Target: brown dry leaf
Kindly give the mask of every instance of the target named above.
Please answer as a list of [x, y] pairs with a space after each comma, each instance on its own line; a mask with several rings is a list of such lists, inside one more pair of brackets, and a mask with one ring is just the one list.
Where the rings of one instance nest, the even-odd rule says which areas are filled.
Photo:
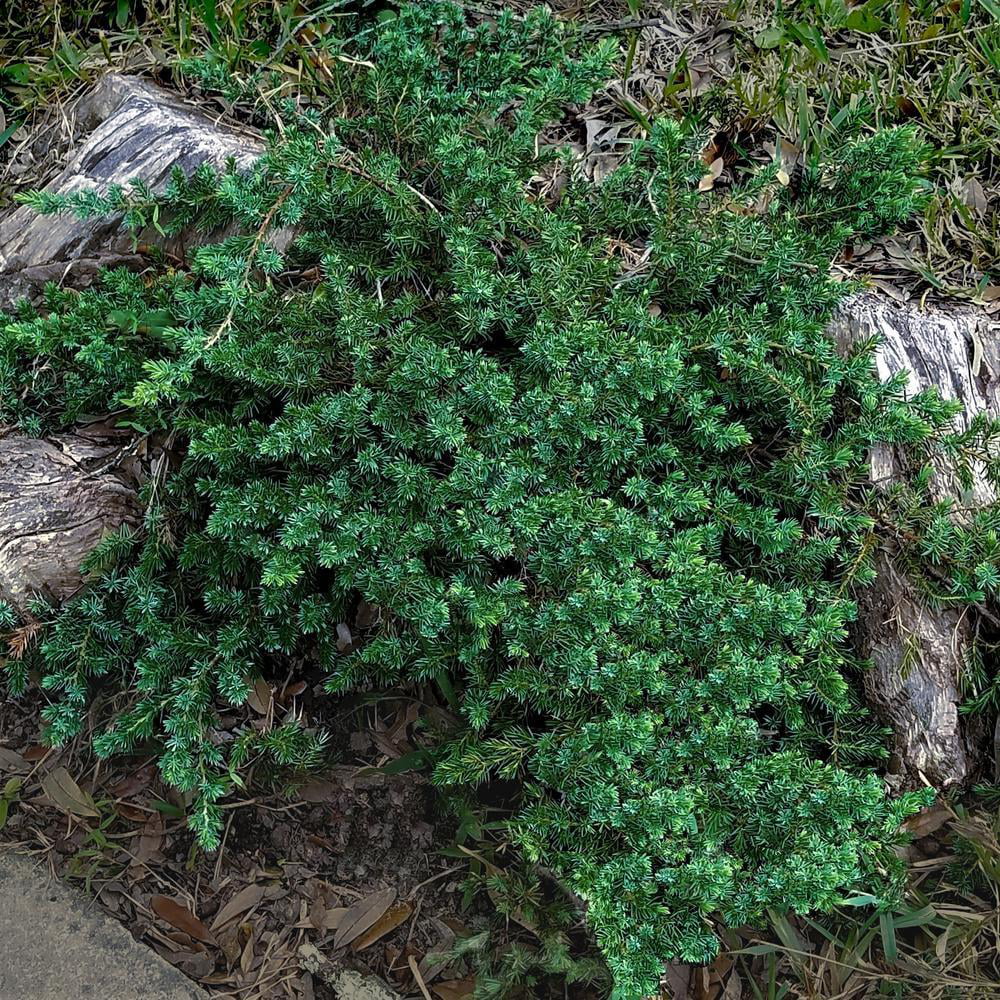
[[140, 791], [144, 790], [149, 787], [155, 774], [155, 769], [152, 765], [142, 768], [115, 784], [109, 791], [117, 799], [123, 799], [130, 798]]
[[149, 905], [155, 915], [177, 929], [187, 934], [192, 938], [210, 944], [216, 944], [216, 939], [206, 925], [184, 906], [171, 898], [157, 894], [150, 898]]
[[196, 979], [202, 979], [214, 970], [214, 962], [211, 957], [204, 952], [174, 951], [166, 947], [154, 945], [154, 950], [166, 961], [185, 972], [189, 976]]
[[905, 304], [908, 300], [908, 295], [897, 286], [889, 282], [875, 278], [870, 279], [871, 285], [895, 301], [901, 304]]
[[367, 629], [379, 619], [379, 610], [378, 606], [372, 605], [362, 599], [359, 603], [355, 618], [355, 627], [360, 630]]
[[779, 184], [786, 187], [790, 185], [792, 176], [796, 171], [800, 161], [801, 153], [800, 147], [786, 139], [782, 138], [777, 148], [769, 144], [765, 144], [766, 148], [770, 151], [778, 166], [778, 170], [776, 176]]
[[221, 930], [218, 939], [218, 944], [226, 958], [229, 968], [233, 967], [237, 963], [241, 956], [242, 946], [239, 940], [239, 927], [231, 926]]
[[799, 146], [784, 138], [781, 138], [778, 149], [778, 157], [781, 167], [790, 174], [793, 172], [802, 152]]
[[718, 1000], [718, 995], [720, 991], [717, 986], [713, 988], [710, 972], [708, 967], [699, 967], [696, 971], [693, 982], [694, 989], [693, 1000]]
[[47, 798], [55, 805], [74, 815], [87, 817], [98, 818], [100, 814], [92, 797], [81, 789], [65, 768], [58, 767], [44, 777], [40, 783]]
[[181, 951], [169, 952], [165, 947], [161, 953], [168, 962], [183, 971], [193, 979], [201, 979], [215, 971], [215, 960], [205, 951]]
[[318, 779], [306, 783], [297, 791], [297, 797], [304, 801], [314, 803], [319, 803], [331, 801], [337, 792], [337, 787], [331, 782]]
[[307, 683], [304, 681], [300, 681], [293, 684], [286, 685], [279, 694], [278, 699], [282, 704], [286, 704], [290, 700], [302, 694], [307, 689]]
[[34, 763], [43, 759], [51, 752], [51, 748], [45, 746], [40, 744], [35, 744], [25, 749], [22, 753], [23, 758], [30, 763]]
[[304, 924], [318, 930], [322, 930], [324, 926], [327, 909], [327, 907], [323, 899], [318, 896], [309, 906], [304, 919], [300, 920], [300, 924]]
[[24, 757], [12, 750], [0, 746], [0, 774], [21, 774], [26, 773], [32, 769]]
[[905, 829], [914, 835], [918, 839], [929, 835], [937, 830], [952, 818], [952, 812], [942, 804], [938, 803], [922, 810], [918, 813], [908, 818], [903, 825]]
[[298, 923], [293, 926], [297, 929], [312, 929], [324, 932], [336, 930], [343, 921], [343, 917], [349, 910], [344, 907], [335, 907], [327, 909], [321, 902], [313, 904], [307, 916], [300, 919]]
[[977, 178], [972, 177], [965, 180], [962, 191], [962, 197], [968, 207], [972, 209], [975, 214], [980, 215], [984, 214], [988, 206], [988, 198], [982, 185]]
[[1000, 300], [1000, 285], [988, 285], [980, 292], [980, 297], [985, 304], [993, 303]]
[[351, 946], [353, 951], [359, 952], [369, 947], [381, 938], [398, 927], [411, 915], [413, 908], [409, 902], [402, 902], [391, 906], [375, 922], [368, 930], [355, 939]]
[[934, 950], [936, 956], [941, 964], [945, 966], [948, 947], [949, 937], [954, 924], [946, 924], [943, 932], [935, 941]]
[[402, 749], [398, 746], [385, 734], [373, 730], [366, 734], [384, 754], [394, 760], [399, 758], [407, 751], [405, 743]]
[[352, 634], [349, 627], [344, 623], [339, 623], [336, 627], [337, 637], [336, 645], [339, 652], [344, 652], [348, 650], [353, 641]]
[[465, 923], [454, 917], [446, 916], [442, 918], [442, 923], [446, 925], [456, 936], [466, 937], [471, 935], [472, 931]]
[[742, 1000], [743, 992], [742, 985], [742, 981], [739, 975], [734, 972], [729, 978], [721, 995], [720, 1000]]
[[258, 678], [254, 683], [254, 685], [247, 699], [247, 703], [260, 715], [267, 715], [270, 709], [272, 698], [272, 690], [270, 685], [262, 678]]
[[661, 981], [661, 1000], [688, 1000], [690, 994], [689, 990], [691, 977], [691, 966], [684, 964], [669, 964], [666, 969], [664, 977]]
[[377, 922], [395, 901], [396, 893], [391, 889], [385, 889], [367, 896], [351, 906], [344, 915], [335, 935], [334, 942], [335, 949], [345, 946], [361, 935]]
[[344, 907], [337, 907], [326, 910], [324, 917], [321, 929], [325, 931], [333, 931], [339, 928], [343, 921], [344, 917], [348, 913], [348, 908]]
[[473, 995], [476, 983], [475, 978], [470, 977], [465, 979], [444, 981], [431, 987], [432, 991], [438, 996], [439, 1000], [465, 1000]]
[[725, 953], [722, 953], [717, 956], [708, 969], [710, 979], [713, 984], [720, 984], [731, 969], [734, 963], [734, 959]]
[[700, 159], [706, 168], [720, 155], [719, 145], [714, 137], [706, 145], [702, 151]]
[[234, 895], [219, 911], [211, 924], [211, 928], [213, 932], [225, 926], [244, 914], [258, 904], [264, 896], [265, 890], [263, 886], [252, 884], [245, 887]]
[[113, 806], [116, 813], [124, 819], [136, 823], [145, 824], [151, 815], [148, 810], [133, 806], [126, 803], [118, 803]]
[[144, 864], [155, 858], [163, 844], [165, 826], [163, 815], [158, 813], [147, 818], [142, 830], [133, 858], [135, 864]]
[[716, 180], [721, 176], [724, 168], [724, 161], [722, 157], [716, 157], [710, 164], [706, 173], [701, 179], [698, 186], [699, 191], [706, 192], [712, 189]]
[[245, 976], [249, 973], [252, 967], [255, 955], [256, 929], [254, 929], [249, 935], [242, 953], [240, 957], [240, 967], [241, 971]]
[[[421, 974], [427, 983], [442, 975], [448, 970], [452, 963], [451, 953], [454, 947], [456, 937], [453, 931], [441, 920], [430, 916], [430, 923], [436, 928], [438, 937], [437, 941], [424, 955], [419, 964]], [[458, 970], [451, 970], [453, 974]]]

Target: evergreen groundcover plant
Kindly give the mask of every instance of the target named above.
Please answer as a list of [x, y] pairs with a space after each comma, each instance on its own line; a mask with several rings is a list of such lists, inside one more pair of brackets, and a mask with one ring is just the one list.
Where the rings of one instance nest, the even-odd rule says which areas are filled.
[[[8, 318], [0, 335], [0, 418], [37, 432], [91, 413], [126, 411], [131, 426], [169, 437], [179, 461], [146, 489], [144, 523], [109, 537], [90, 558], [88, 590], [63, 609], [34, 609], [47, 625], [35, 658], [52, 701], [45, 712], [53, 742], [81, 730], [90, 697], [99, 686], [128, 692], [129, 704], [95, 740], [102, 756], [157, 741], [164, 778], [196, 796], [189, 822], [207, 847], [218, 841], [221, 800], [253, 757], [308, 764], [316, 741], [292, 725], [223, 742], [216, 730], [220, 708], [245, 702], [255, 678], [301, 657], [323, 665], [331, 692], [449, 679], [459, 693], [466, 730], [441, 743], [434, 776], [443, 785], [475, 786], [496, 776], [520, 779], [522, 791], [508, 829], [515, 843], [580, 896], [623, 1000], [653, 994], [665, 959], [706, 960], [718, 947], [711, 920], [742, 925], [767, 910], [828, 908], [856, 887], [890, 892], [900, 825], [927, 797], [887, 798], [873, 764], [856, 761], [849, 735], [871, 733], [848, 684], [856, 665], [845, 633], [882, 536], [901, 537], [930, 562], [940, 599], [983, 601], [997, 585], [996, 514], [959, 524], [924, 498], [932, 449], [979, 454], [995, 428], [980, 421], [963, 436], [943, 437], [954, 410], [931, 393], [904, 401], [900, 381], [879, 383], [867, 344], [844, 358], [823, 332], [843, 288], [829, 278], [829, 261], [848, 240], [889, 229], [919, 203], [922, 149], [910, 130], [845, 142], [836, 160], [810, 168], [794, 193], [763, 169], [725, 197], [699, 195], [698, 131], [663, 121], [598, 188], [538, 136], [609, 77], [610, 49], [576, 55], [572, 39], [544, 12], [472, 28], [456, 7], [428, 2], [351, 37], [351, 61], [337, 64], [342, 100], [330, 115], [289, 116], [254, 170], [177, 176], [158, 199], [143, 188], [30, 199], [40, 211], [124, 212], [129, 223], [237, 232], [194, 252], [185, 266], [107, 274], [99, 290], [50, 292], [44, 309]], [[917, 473], [894, 497], [867, 484], [868, 450], [879, 442], [910, 449]], [[364, 599], [379, 613], [349, 655], [337, 651], [337, 628]], [[28, 662], [9, 662], [9, 685], [23, 690]], [[537, 178], [558, 169], [567, 181], [556, 197]], [[284, 227], [296, 237], [281, 251], [273, 235]]]

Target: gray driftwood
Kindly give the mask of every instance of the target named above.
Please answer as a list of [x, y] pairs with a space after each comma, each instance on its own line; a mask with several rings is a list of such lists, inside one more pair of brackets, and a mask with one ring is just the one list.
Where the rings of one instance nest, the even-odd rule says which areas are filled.
[[[135, 514], [134, 480], [123, 474], [119, 460], [129, 442], [128, 436], [84, 429], [77, 433], [41, 440], [12, 435], [0, 437], [0, 597], [21, 607], [33, 593], [60, 600], [71, 596], [80, 586], [79, 562], [105, 534]], [[175, 166], [189, 173], [205, 160], [221, 167], [230, 156], [242, 165], [250, 165], [263, 149], [260, 139], [222, 125], [164, 90], [139, 78], [108, 74], [72, 110], [80, 140], [63, 170], [45, 187], [52, 192], [70, 192], [91, 186], [100, 190], [138, 178], [161, 190]], [[69, 217], [40, 217], [25, 205], [0, 215], [0, 310], [23, 297], [36, 300], [48, 280], [78, 289], [92, 284], [103, 266], [143, 267], [147, 261], [133, 251], [133, 240], [117, 218], [79, 220]], [[183, 234], [172, 250], [183, 253], [185, 241], [197, 236]]]
[[[861, 596], [861, 619], [857, 634], [862, 653], [874, 662], [864, 681], [868, 698], [894, 731], [898, 768], [910, 783], [925, 780], [941, 788], [969, 779], [976, 764], [975, 737], [964, 728], [959, 712], [959, 677], [972, 635], [972, 615], [962, 610], [931, 609], [887, 555], [880, 556], [878, 581]], [[1000, 416], [1000, 344], [995, 327], [984, 312], [973, 308], [920, 310], [915, 306], [902, 306], [867, 293], [851, 299], [840, 310], [831, 331], [844, 348], [871, 336], [878, 337], [877, 368], [883, 380], [903, 370], [909, 373], [907, 392], [913, 394], [934, 385], [944, 398], [962, 401], [965, 411], [958, 419], [961, 426], [980, 411]], [[961, 495], [961, 505], [971, 510], [995, 500], [994, 492], [981, 474], [964, 496], [947, 468], [941, 468], [935, 486], [940, 496]], [[872, 456], [872, 480], [887, 483], [900, 476], [904, 469], [902, 458], [893, 448], [878, 448]]]
[[11, 434], [0, 439], [0, 598], [21, 607], [33, 593], [62, 601], [78, 590], [81, 582], [79, 567], [81, 561], [103, 536], [136, 514], [134, 489], [110, 470], [126, 440], [120, 435], [82, 431], [49, 439], [37, 439]]
[[[62, 172], [45, 187], [48, 192], [67, 193], [87, 188], [105, 190], [112, 184], [126, 185], [131, 180], [142, 179], [157, 191], [163, 188], [175, 166], [189, 173], [206, 160], [221, 168], [230, 156], [243, 166], [251, 164], [263, 148], [260, 138], [223, 126], [159, 87], [135, 77], [108, 74], [77, 105], [74, 112], [82, 140]], [[41, 217], [27, 206], [20, 206], [0, 219], [0, 309], [9, 307], [20, 297], [34, 298], [49, 279], [80, 288], [92, 283], [102, 266], [121, 264], [137, 268], [143, 261], [133, 253], [133, 240], [116, 217], [82, 221], [68, 216]], [[182, 251], [185, 240], [183, 236], [171, 250]]]

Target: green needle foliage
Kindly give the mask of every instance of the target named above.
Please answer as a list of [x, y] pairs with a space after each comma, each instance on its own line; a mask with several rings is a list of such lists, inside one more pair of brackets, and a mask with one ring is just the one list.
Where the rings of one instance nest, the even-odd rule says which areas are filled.
[[[699, 195], [698, 136], [662, 121], [599, 188], [583, 181], [538, 134], [607, 79], [612, 52], [602, 46], [578, 58], [565, 31], [544, 12], [471, 29], [456, 7], [426, 2], [357, 35], [353, 62], [339, 65], [342, 111], [286, 121], [255, 170], [176, 176], [162, 197], [137, 189], [29, 199], [40, 211], [125, 212], [132, 223], [237, 232], [194, 252], [187, 266], [150, 274], [108, 273], [100, 290], [51, 293], [45, 310], [8, 321], [0, 338], [0, 418], [38, 429], [97, 412], [128, 410], [131, 424], [168, 437], [180, 459], [146, 488], [144, 523], [111, 536], [90, 558], [91, 587], [64, 609], [51, 611], [39, 654], [52, 740], [74, 737], [98, 682], [129, 691], [131, 703], [95, 741], [104, 756], [157, 740], [164, 777], [197, 797], [190, 823], [207, 847], [218, 841], [219, 803], [252, 755], [308, 764], [315, 743], [294, 726], [225, 743], [216, 730], [221, 707], [245, 702], [255, 677], [296, 656], [322, 664], [332, 692], [449, 677], [459, 692], [467, 730], [440, 749], [435, 777], [443, 784], [475, 785], [496, 776], [523, 781], [511, 837], [583, 899], [623, 1000], [654, 993], [664, 959], [706, 960], [718, 947], [709, 916], [742, 925], [767, 910], [829, 908], [848, 887], [891, 884], [899, 825], [926, 797], [886, 798], [880, 780], [833, 740], [860, 719], [847, 679], [855, 665], [846, 636], [853, 588], [870, 580], [884, 508], [866, 482], [870, 447], [887, 442], [926, 457], [955, 411], [931, 393], [904, 401], [901, 382], [879, 383], [868, 345], [844, 358], [824, 334], [824, 322], [842, 293], [827, 265], [846, 240], [893, 226], [919, 203], [922, 150], [906, 129], [844, 145], [835, 161], [811, 168], [794, 195], [763, 170], [725, 200]], [[907, 486], [904, 535], [926, 539], [942, 598], [978, 601], [996, 588], [996, 517], [960, 529], [925, 500], [927, 473]], [[336, 628], [365, 600], [379, 612], [353, 653], [338, 653]], [[543, 196], [539, 175], [565, 175], [559, 197]], [[979, 447], [996, 429], [981, 423], [964, 443]]]

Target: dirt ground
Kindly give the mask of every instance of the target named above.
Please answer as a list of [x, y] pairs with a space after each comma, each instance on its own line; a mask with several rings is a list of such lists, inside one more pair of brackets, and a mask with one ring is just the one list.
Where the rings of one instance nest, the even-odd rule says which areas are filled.
[[[455, 844], [455, 826], [438, 793], [417, 770], [390, 775], [378, 770], [416, 749], [409, 740], [422, 706], [413, 699], [383, 700], [370, 705], [338, 705], [340, 729], [333, 734], [337, 764], [298, 787], [276, 786], [262, 776], [243, 801], [227, 802], [222, 848], [211, 855], [198, 849], [182, 818], [184, 802], [161, 782], [151, 755], [106, 765], [90, 757], [86, 740], [58, 751], [42, 745], [40, 694], [0, 705], [0, 827], [0, 850], [21, 850], [43, 859], [54, 873], [91, 891], [101, 906], [178, 968], [217, 996], [254, 1000], [276, 997], [323, 998], [345, 995], [342, 986], [335, 994], [324, 980], [346, 969], [377, 976], [399, 994], [455, 1000], [472, 995], [472, 980], [465, 962], [433, 959], [485, 924], [485, 908], [476, 900], [463, 907], [463, 884], [475, 859], [454, 846], [447, 857], [440, 850]], [[268, 687], [269, 703], [222, 720], [233, 727], [267, 724], [280, 700], [307, 714], [314, 706], [311, 691], [293, 695]]]

